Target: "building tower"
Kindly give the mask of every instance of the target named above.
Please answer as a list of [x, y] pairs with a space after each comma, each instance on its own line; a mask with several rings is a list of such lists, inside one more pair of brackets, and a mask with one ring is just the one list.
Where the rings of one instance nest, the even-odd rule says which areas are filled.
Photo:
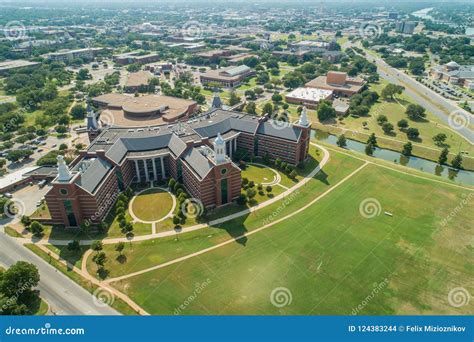
[[226, 146], [225, 142], [219, 132], [217, 136], [217, 137], [214, 141], [214, 145], [215, 159], [216, 164], [220, 164], [224, 162], [226, 162]]
[[58, 175], [57, 180], [61, 182], [68, 182], [72, 177], [72, 175], [69, 169], [64, 160], [64, 158], [62, 155], [58, 155], [57, 157], [58, 165]]
[[311, 127], [311, 123], [308, 119], [307, 109], [304, 105], [299, 119], [295, 126], [300, 128], [302, 132], [300, 144], [296, 162], [298, 163], [304, 161], [307, 157], [309, 152], [310, 138]]
[[88, 99], [87, 102], [87, 130], [90, 143], [91, 142], [99, 135], [100, 131], [100, 129], [97, 120], [97, 116], [96, 114], [90, 105], [90, 103]]

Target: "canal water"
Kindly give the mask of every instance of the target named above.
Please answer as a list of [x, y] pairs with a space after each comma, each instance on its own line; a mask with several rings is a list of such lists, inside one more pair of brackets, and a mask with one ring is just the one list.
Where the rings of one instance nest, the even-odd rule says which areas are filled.
[[[474, 172], [465, 170], [458, 170], [445, 166], [440, 166], [435, 162], [425, 159], [413, 156], [409, 157], [404, 157], [401, 153], [390, 150], [376, 147], [374, 152], [373, 157], [381, 159], [435, 175], [454, 181], [457, 183], [461, 184], [474, 186]], [[337, 146], [337, 136], [317, 130], [312, 130], [312, 137], [320, 141]], [[347, 142], [346, 149], [358, 152], [365, 154], [365, 144], [357, 141], [351, 140], [347, 138]]]

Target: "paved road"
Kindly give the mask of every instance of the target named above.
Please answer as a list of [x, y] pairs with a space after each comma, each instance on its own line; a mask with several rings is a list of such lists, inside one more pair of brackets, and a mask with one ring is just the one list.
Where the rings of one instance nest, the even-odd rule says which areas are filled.
[[38, 287], [40, 291], [40, 295], [49, 303], [52, 313], [59, 315], [118, 315], [119, 313], [107, 306], [103, 307], [95, 305], [93, 299], [92, 295], [85, 290], [59, 271], [48, 264], [42, 259], [24, 247], [14, 239], [3, 233], [3, 229], [1, 229], [0, 236], [0, 262], [3, 266], [8, 267], [20, 260], [26, 261], [35, 264], [39, 269], [41, 281]]
[[[454, 128], [450, 123], [449, 115], [454, 112], [462, 117], [463, 122], [467, 122], [471, 125], [474, 123], [473, 116], [466, 111], [462, 109], [452, 102], [446, 99], [404, 73], [390, 66], [380, 58], [368, 55], [368, 59], [376, 63], [378, 71], [381, 77], [392, 83], [401, 85], [405, 87], [405, 93], [414, 99], [417, 103], [421, 105], [438, 117], [442, 122], [449, 126]], [[456, 131], [468, 141], [472, 144], [474, 144], [474, 133], [468, 124], [463, 127], [456, 127]]]

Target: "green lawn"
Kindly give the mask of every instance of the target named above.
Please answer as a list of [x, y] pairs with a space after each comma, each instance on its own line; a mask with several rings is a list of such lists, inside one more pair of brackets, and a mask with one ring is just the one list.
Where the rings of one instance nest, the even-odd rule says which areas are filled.
[[138, 195], [133, 199], [132, 206], [133, 213], [140, 219], [146, 221], [155, 221], [163, 218], [169, 213], [173, 206], [173, 199], [171, 195], [167, 192], [163, 190], [154, 188], [147, 190]]
[[247, 164], [245, 169], [242, 172], [242, 178], [246, 178], [250, 181], [254, 181], [256, 185], [257, 184], [266, 183], [272, 183], [276, 175], [271, 169], [263, 165], [251, 164]]
[[[377, 292], [357, 314], [470, 314], [471, 306], [456, 308], [448, 304], [447, 295], [453, 287], [463, 287], [473, 294], [472, 248], [469, 244], [473, 204], [468, 201], [463, 210], [455, 210], [468, 195], [468, 191], [418, 178], [369, 164], [348, 181], [303, 212], [268, 229], [210, 252], [174, 265], [125, 280], [115, 285], [152, 314], [172, 314], [195, 290], [199, 284], [208, 284], [180, 314], [259, 314], [280, 315], [303, 314], [349, 314], [377, 288]], [[277, 287], [287, 288], [292, 294], [292, 304], [280, 308], [271, 305], [270, 293]], [[365, 199], [374, 199], [380, 203], [380, 215], [367, 219], [361, 215], [359, 206]], [[308, 203], [312, 195], [299, 195], [291, 205], [279, 215], [290, 213]], [[339, 174], [354, 169], [345, 164], [343, 170], [325, 168], [326, 180], [332, 185]], [[321, 189], [321, 180], [315, 180], [302, 191], [314, 192], [314, 185]], [[245, 217], [240, 224], [242, 230], [250, 230]], [[342, 158], [338, 153], [331, 152], [331, 160]], [[232, 232], [237, 227], [236, 222], [226, 225]], [[451, 220], [443, 224], [445, 218], [453, 212]], [[385, 210], [394, 216], [384, 215]]]
[[[125, 263], [115, 259], [117, 255], [113, 245], [104, 245], [104, 251], [110, 256], [105, 268], [110, 271], [110, 277], [115, 277], [151, 267], [156, 265], [206, 248], [260, 227], [269, 216], [276, 212], [283, 215], [293, 212], [301, 206], [301, 202], [306, 203], [320, 194], [346, 176], [363, 163], [353, 158], [337, 153], [332, 153], [330, 159], [323, 172], [318, 174], [296, 193], [298, 200], [282, 200], [259, 210], [211, 228], [205, 228], [194, 232], [183, 234], [179, 236], [126, 244], [124, 254], [126, 258]], [[92, 271], [96, 269], [90, 258], [88, 264], [88, 269]]]

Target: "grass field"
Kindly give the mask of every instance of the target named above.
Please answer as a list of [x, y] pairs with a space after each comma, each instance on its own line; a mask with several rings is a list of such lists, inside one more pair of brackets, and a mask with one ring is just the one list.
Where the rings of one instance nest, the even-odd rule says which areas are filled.
[[163, 218], [169, 213], [173, 206], [173, 199], [171, 195], [167, 192], [163, 190], [155, 188], [147, 190], [138, 195], [133, 199], [132, 206], [133, 213], [140, 219], [146, 221], [155, 221]]
[[250, 181], [254, 181], [256, 185], [257, 184], [266, 183], [271, 183], [276, 175], [271, 169], [267, 167], [262, 165], [252, 164], [248, 164], [242, 172], [242, 178], [246, 178]]
[[[297, 215], [253, 235], [197, 257], [118, 282], [117, 286], [151, 314], [173, 314], [183, 303], [187, 304], [180, 314], [351, 314], [356, 307], [358, 314], [468, 314], [472, 307], [466, 306], [457, 308], [448, 304], [448, 293], [452, 288], [463, 287], [472, 293], [472, 248], [469, 243], [473, 204], [468, 200], [463, 210], [457, 210], [463, 201], [472, 197], [469, 191], [433, 182], [372, 165], [368, 165], [324, 198]], [[291, 213], [305, 205], [315, 196], [311, 187], [317, 184], [321, 187], [321, 181], [312, 181], [304, 191], [310, 192], [298, 196], [278, 217]], [[269, 297], [276, 287], [283, 287], [292, 298], [291, 304], [279, 308], [273, 305]], [[343, 169], [325, 169], [326, 179], [332, 186], [339, 172], [347, 174], [360, 164], [354, 163], [351, 168], [345, 165]], [[244, 218], [241, 223], [232, 222], [222, 225], [235, 234], [237, 229], [250, 230], [255, 223]], [[379, 214], [372, 218], [361, 216], [360, 204], [370, 200]], [[202, 284], [207, 284], [192, 301], [188, 300]], [[331, 160], [345, 158], [331, 151]], [[262, 212], [256, 224], [259, 226], [266, 213]], [[394, 216], [384, 215], [385, 210]]]

